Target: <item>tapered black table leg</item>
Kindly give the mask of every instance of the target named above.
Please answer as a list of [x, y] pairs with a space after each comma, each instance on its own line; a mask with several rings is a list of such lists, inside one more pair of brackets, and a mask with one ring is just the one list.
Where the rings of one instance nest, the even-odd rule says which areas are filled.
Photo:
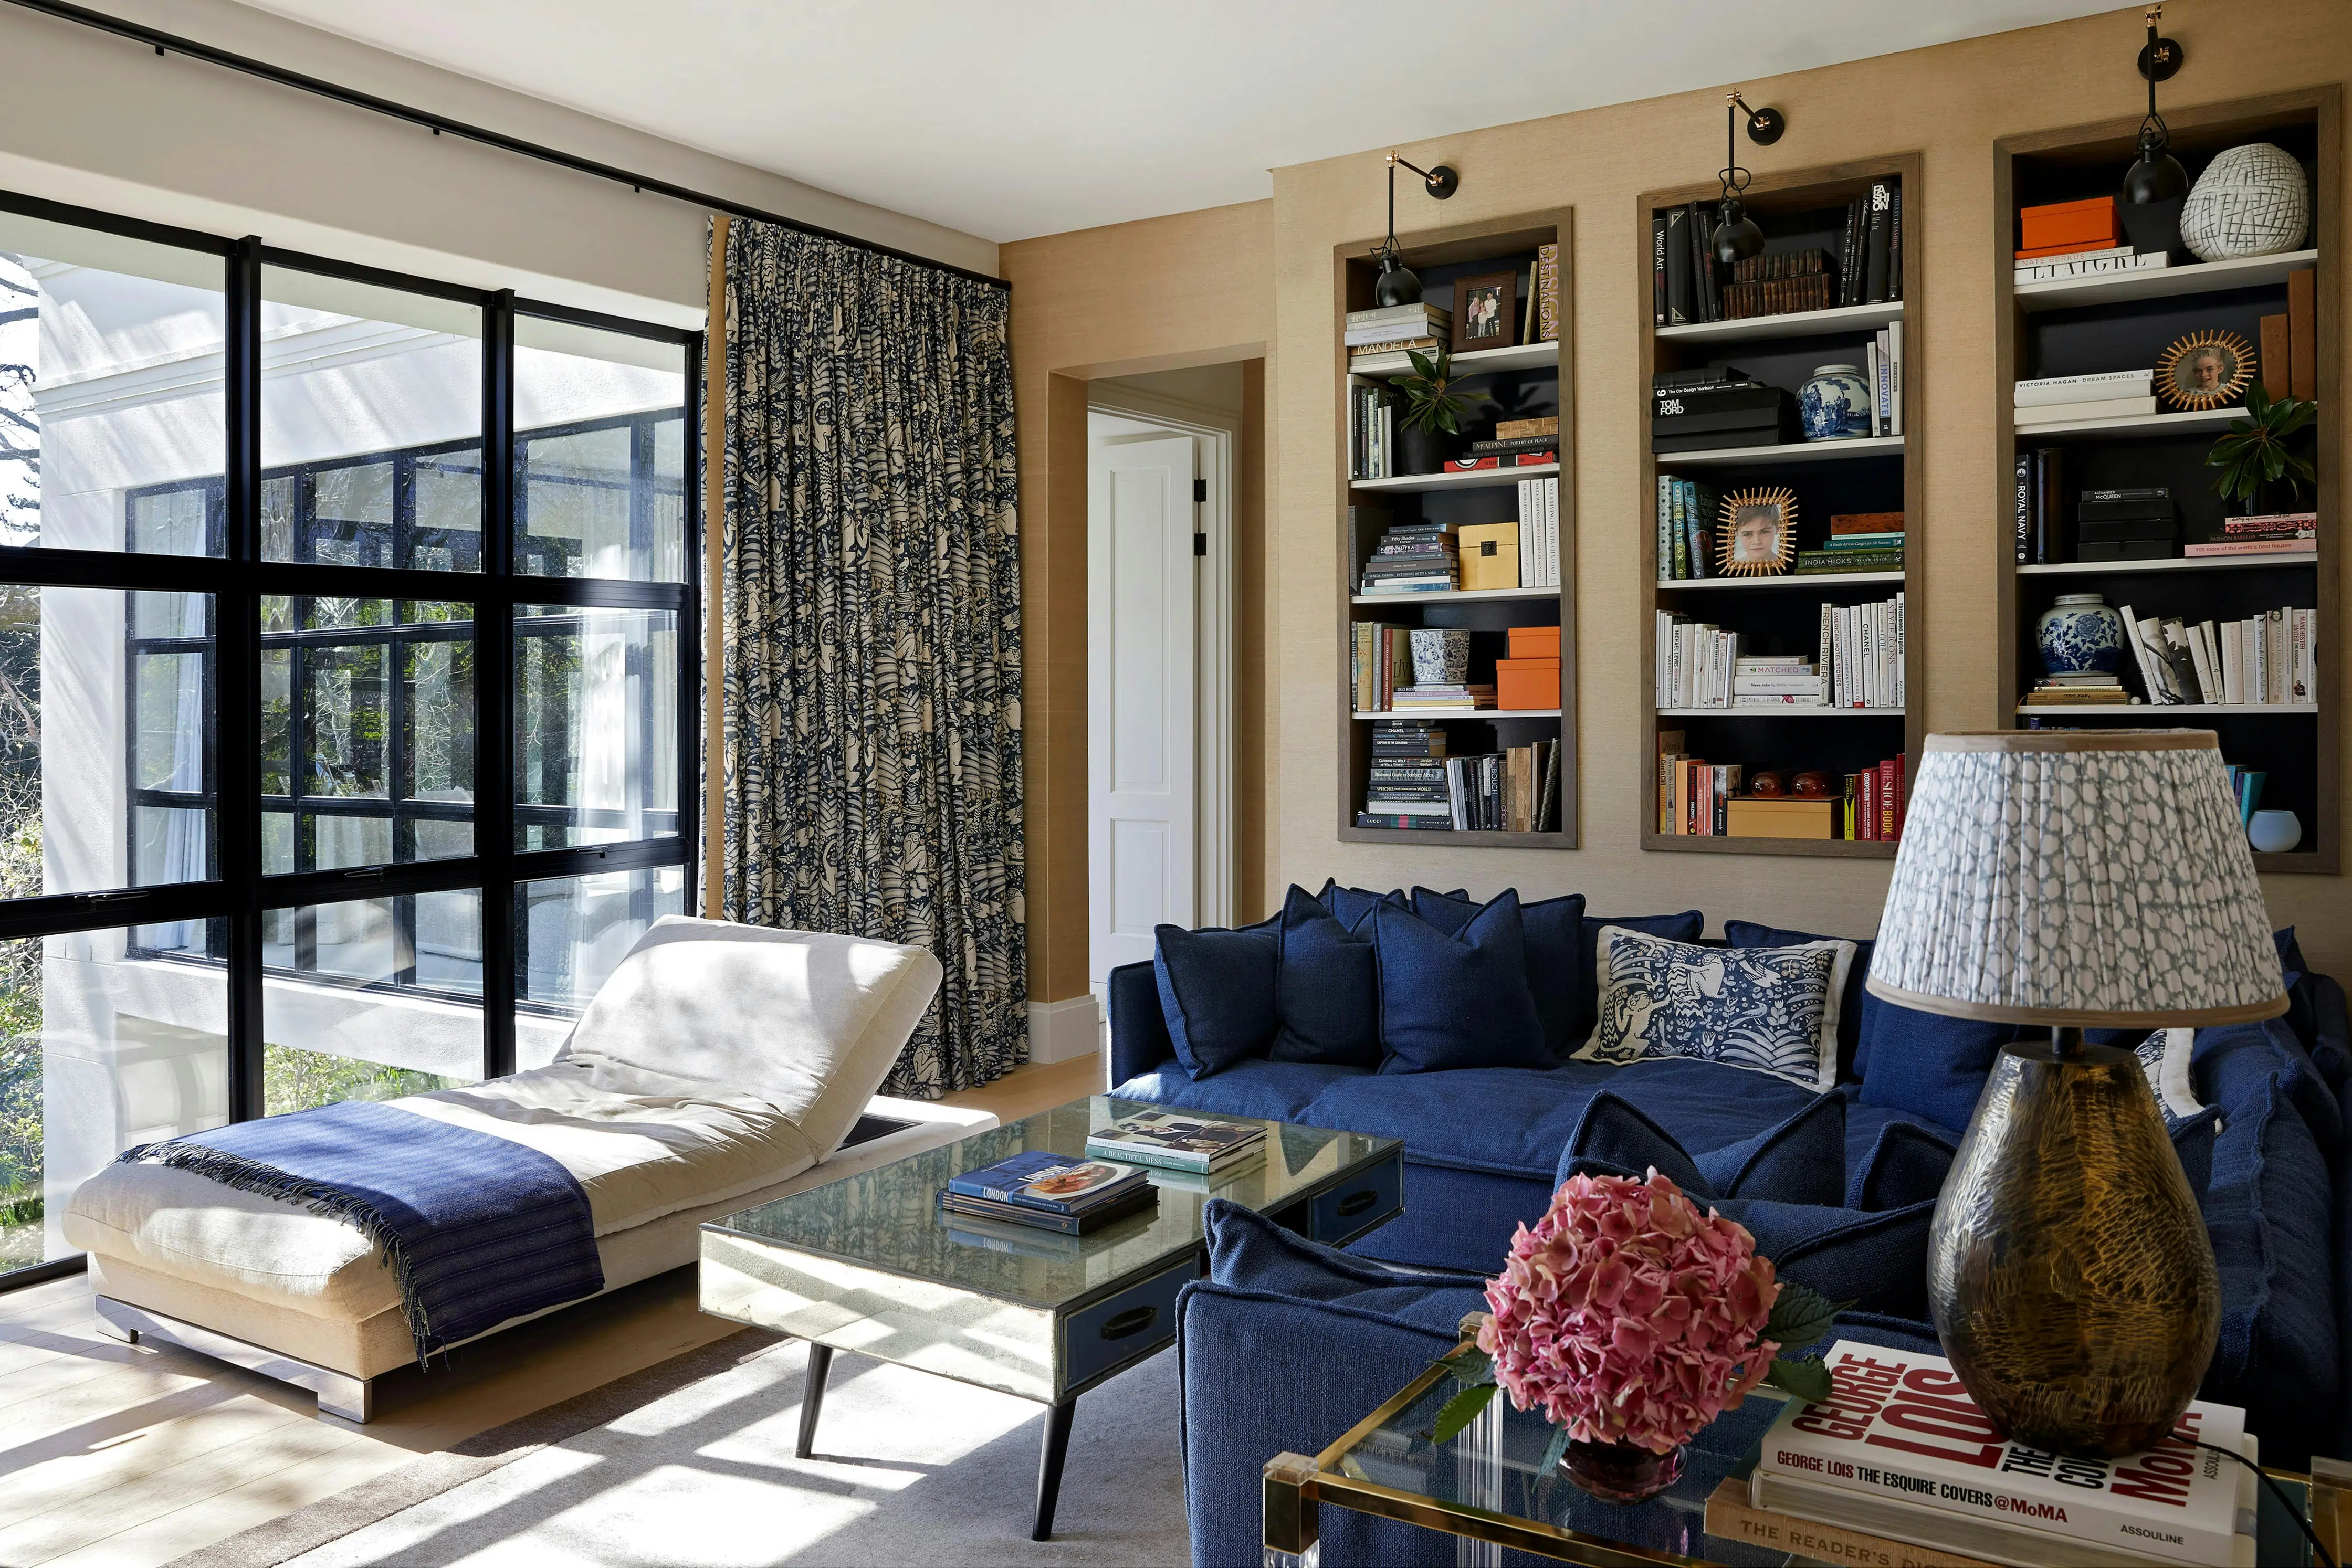
[[832, 1347], [810, 1342], [803, 1401], [795, 1455], [805, 1459], [811, 1456], [820, 1416], [834, 1351]]
[[1032, 1540], [1041, 1542], [1050, 1540], [1075, 1407], [1075, 1398], [1068, 1402], [1049, 1406], [1041, 1450]]

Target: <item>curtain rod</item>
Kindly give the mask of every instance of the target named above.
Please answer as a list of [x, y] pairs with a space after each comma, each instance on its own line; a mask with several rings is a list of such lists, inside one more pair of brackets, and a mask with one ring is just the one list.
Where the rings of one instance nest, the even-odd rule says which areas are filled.
[[1007, 280], [743, 204], [354, 89], [60, 0], [9, 0], [20, 7], [152, 46], [159, 55], [174, 53], [357, 108], [591, 176], [735, 216], [775, 225], [1010, 291]]

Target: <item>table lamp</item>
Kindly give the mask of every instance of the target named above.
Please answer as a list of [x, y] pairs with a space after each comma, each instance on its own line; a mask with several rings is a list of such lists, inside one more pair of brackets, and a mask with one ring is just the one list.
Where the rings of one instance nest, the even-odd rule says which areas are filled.
[[2084, 1029], [2204, 1026], [2270, 1019], [2289, 1006], [2246, 838], [2210, 730], [2110, 730], [1931, 734], [1916, 775], [1867, 983], [1871, 993], [1902, 1007], [1961, 1018], [2049, 1027], [2049, 1038], [2020, 1039], [2000, 1051], [1938, 1199], [1928, 1248], [1928, 1294], [1938, 1335], [1963, 1385], [2003, 1435], [2035, 1448], [2085, 1458], [2137, 1452], [2168, 1433], [2191, 1399], [2214, 1351], [2220, 1318], [2219, 1279], [2201, 1216], [2135, 1052], [2085, 1042]]

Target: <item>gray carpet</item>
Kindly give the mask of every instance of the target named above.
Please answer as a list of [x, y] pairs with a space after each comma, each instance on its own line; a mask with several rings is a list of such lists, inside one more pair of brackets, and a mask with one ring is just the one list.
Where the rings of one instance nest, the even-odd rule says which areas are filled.
[[176, 1568], [361, 1568], [460, 1563], [499, 1568], [574, 1563], [649, 1568], [858, 1568], [876, 1563], [1046, 1564], [1089, 1568], [1179, 1568], [1189, 1561], [1176, 1437], [1179, 1399], [1174, 1354], [1166, 1352], [1079, 1399], [1053, 1542], [1027, 1539], [1044, 1411], [1037, 1405], [846, 1354], [836, 1356], [814, 1458], [793, 1458], [806, 1358], [803, 1344], [745, 1333], [425, 1458], [183, 1560]]

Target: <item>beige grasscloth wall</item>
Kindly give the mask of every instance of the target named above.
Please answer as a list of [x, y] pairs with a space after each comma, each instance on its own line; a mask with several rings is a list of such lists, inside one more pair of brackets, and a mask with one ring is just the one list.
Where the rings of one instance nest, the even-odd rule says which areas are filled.
[[[1513, 884], [1530, 896], [1584, 891], [1599, 912], [1686, 908], [1858, 936], [1874, 929], [1888, 870], [1884, 862], [1643, 852], [1635, 825], [1649, 771], [1639, 737], [1639, 532], [1649, 516], [1636, 490], [1642, 409], [1631, 384], [1644, 242], [1634, 207], [1642, 191], [1705, 180], [1721, 164], [1722, 87], [1413, 143], [1407, 157], [1459, 168], [1463, 190], [1443, 207], [1401, 185], [1399, 224], [1431, 228], [1573, 206], [1573, 350], [1581, 389], [1575, 437], [1582, 849], [1569, 852], [1339, 844], [1336, 722], [1339, 414], [1333, 247], [1379, 234], [1384, 189], [1379, 151], [1276, 171], [1273, 201], [1008, 246], [1023, 427], [1024, 525], [1031, 532], [1031, 600], [1032, 977], [1038, 999], [1076, 994], [1085, 984], [1083, 440], [1058, 439], [1063, 379], [1088, 366], [1264, 339], [1267, 356], [1270, 667], [1268, 883], [1465, 885], [1482, 894]], [[1925, 559], [1926, 716], [1931, 729], [1982, 727], [1994, 723], [1995, 448], [2005, 402], [1992, 380], [2000, 216], [1992, 209], [1993, 141], [2000, 136], [2137, 113], [2145, 89], [2132, 65], [2141, 35], [2137, 9], [1737, 85], [1790, 117], [1781, 142], [1740, 152], [1759, 172], [1917, 149], [1925, 290], [1911, 305], [1925, 391], [1926, 485], [1912, 524]], [[2175, 0], [2165, 26], [2186, 47], [2187, 67], [2161, 93], [2174, 106], [2236, 99], [2352, 78], [2352, 5], [2344, 0]], [[2275, 922], [2296, 924], [2313, 960], [2337, 974], [2352, 971], [2352, 891], [2341, 877], [2272, 876], [2264, 884]], [[2341, 211], [2323, 214], [2326, 245], [2352, 242]]]

